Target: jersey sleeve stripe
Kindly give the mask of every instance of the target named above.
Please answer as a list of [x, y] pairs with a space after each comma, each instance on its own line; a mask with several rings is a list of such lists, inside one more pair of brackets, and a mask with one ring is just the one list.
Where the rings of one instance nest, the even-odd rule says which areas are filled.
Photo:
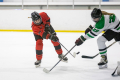
[[96, 36], [98, 35], [94, 34], [91, 30], [90, 32], [92, 35]]
[[91, 36], [88, 32], [87, 35], [88, 36], [91, 38], [95, 38], [92, 36]]

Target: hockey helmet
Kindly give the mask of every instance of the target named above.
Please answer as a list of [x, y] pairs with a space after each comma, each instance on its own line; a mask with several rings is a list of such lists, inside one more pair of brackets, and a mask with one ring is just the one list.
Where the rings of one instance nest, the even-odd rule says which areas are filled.
[[94, 22], [97, 22], [101, 19], [102, 15], [102, 13], [100, 9], [96, 8], [95, 7], [91, 13], [92, 20], [93, 19], [99, 18], [99, 20]]
[[[40, 13], [38, 13], [35, 11], [31, 13], [31, 17], [33, 22], [37, 25], [41, 24], [42, 20], [40, 15], [38, 14]], [[38, 23], [34, 22], [37, 20], [40, 19], [40, 22]]]

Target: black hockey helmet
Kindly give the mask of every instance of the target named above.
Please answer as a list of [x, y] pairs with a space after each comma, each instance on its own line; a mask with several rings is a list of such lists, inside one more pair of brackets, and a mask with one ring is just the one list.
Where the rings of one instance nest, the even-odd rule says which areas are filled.
[[[33, 22], [37, 25], [41, 24], [42, 20], [40, 15], [38, 14], [40, 13], [38, 13], [35, 11], [31, 13], [31, 17]], [[35, 23], [36, 19], [37, 20], [40, 19], [40, 23]]]
[[102, 13], [100, 9], [96, 8], [95, 7], [91, 13], [91, 17], [94, 18], [92, 19], [99, 18], [99, 21], [101, 19], [102, 15]]

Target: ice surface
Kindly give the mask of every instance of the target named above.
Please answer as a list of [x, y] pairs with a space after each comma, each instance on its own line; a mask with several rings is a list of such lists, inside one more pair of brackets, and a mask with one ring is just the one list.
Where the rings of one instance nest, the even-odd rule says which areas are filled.
[[[120, 45], [117, 43], [112, 46], [108, 49], [108, 61], [109, 61], [107, 69], [102, 69], [100, 70], [97, 65], [97, 63], [101, 60], [100, 55], [93, 59], [84, 59], [80, 57], [83, 55], [87, 55], [92, 56], [98, 53], [98, 49], [96, 40], [98, 37], [88, 40], [83, 44], [80, 46], [76, 46], [71, 52], [71, 53], [80, 51], [80, 52], [74, 59], [69, 53], [67, 56], [69, 60], [68, 59], [68, 63], [60, 62], [51, 72], [47, 73], [43, 72], [44, 67], [45, 68], [49, 70], [58, 62], [58, 56], [50, 40], [44, 40], [43, 43], [44, 44], [43, 51], [43, 56], [42, 63], [40, 68], [35, 68], [34, 63], [36, 61], [35, 44], [35, 40], [32, 32], [0, 32], [0, 80], [120, 80], [120, 76], [118, 77], [112, 77], [111, 75], [117, 65], [117, 61], [120, 61]], [[77, 38], [81, 35], [85, 35], [82, 33], [57, 33], [61, 43], [69, 50], [74, 46], [74, 43]], [[114, 42], [114, 40], [111, 41], [106, 43], [107, 46]], [[68, 52], [62, 47], [64, 55], [65, 54]]]

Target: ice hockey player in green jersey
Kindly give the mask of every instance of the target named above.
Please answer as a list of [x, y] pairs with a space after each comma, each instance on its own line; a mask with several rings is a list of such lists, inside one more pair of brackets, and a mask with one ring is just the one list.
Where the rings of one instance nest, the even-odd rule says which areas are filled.
[[100, 69], [103, 68], [107, 68], [108, 59], [107, 58], [107, 49], [105, 43], [107, 41], [111, 41], [109, 40], [115, 39], [116, 41], [120, 41], [120, 22], [119, 20], [114, 13], [108, 13], [104, 11], [99, 10], [101, 9], [96, 8], [95, 7], [91, 13], [91, 16], [93, 20], [95, 23], [95, 25], [93, 26], [89, 26], [85, 31], [85, 35], [83, 36], [82, 34], [75, 42], [75, 43], [78, 47], [80, 45], [87, 40], [91, 38], [93, 38], [100, 34], [103, 30], [104, 31], [106, 32], [101, 35], [103, 36], [99, 36], [97, 40], [98, 48], [99, 48], [99, 52], [101, 56], [101, 60], [98, 64], [98, 65]]

